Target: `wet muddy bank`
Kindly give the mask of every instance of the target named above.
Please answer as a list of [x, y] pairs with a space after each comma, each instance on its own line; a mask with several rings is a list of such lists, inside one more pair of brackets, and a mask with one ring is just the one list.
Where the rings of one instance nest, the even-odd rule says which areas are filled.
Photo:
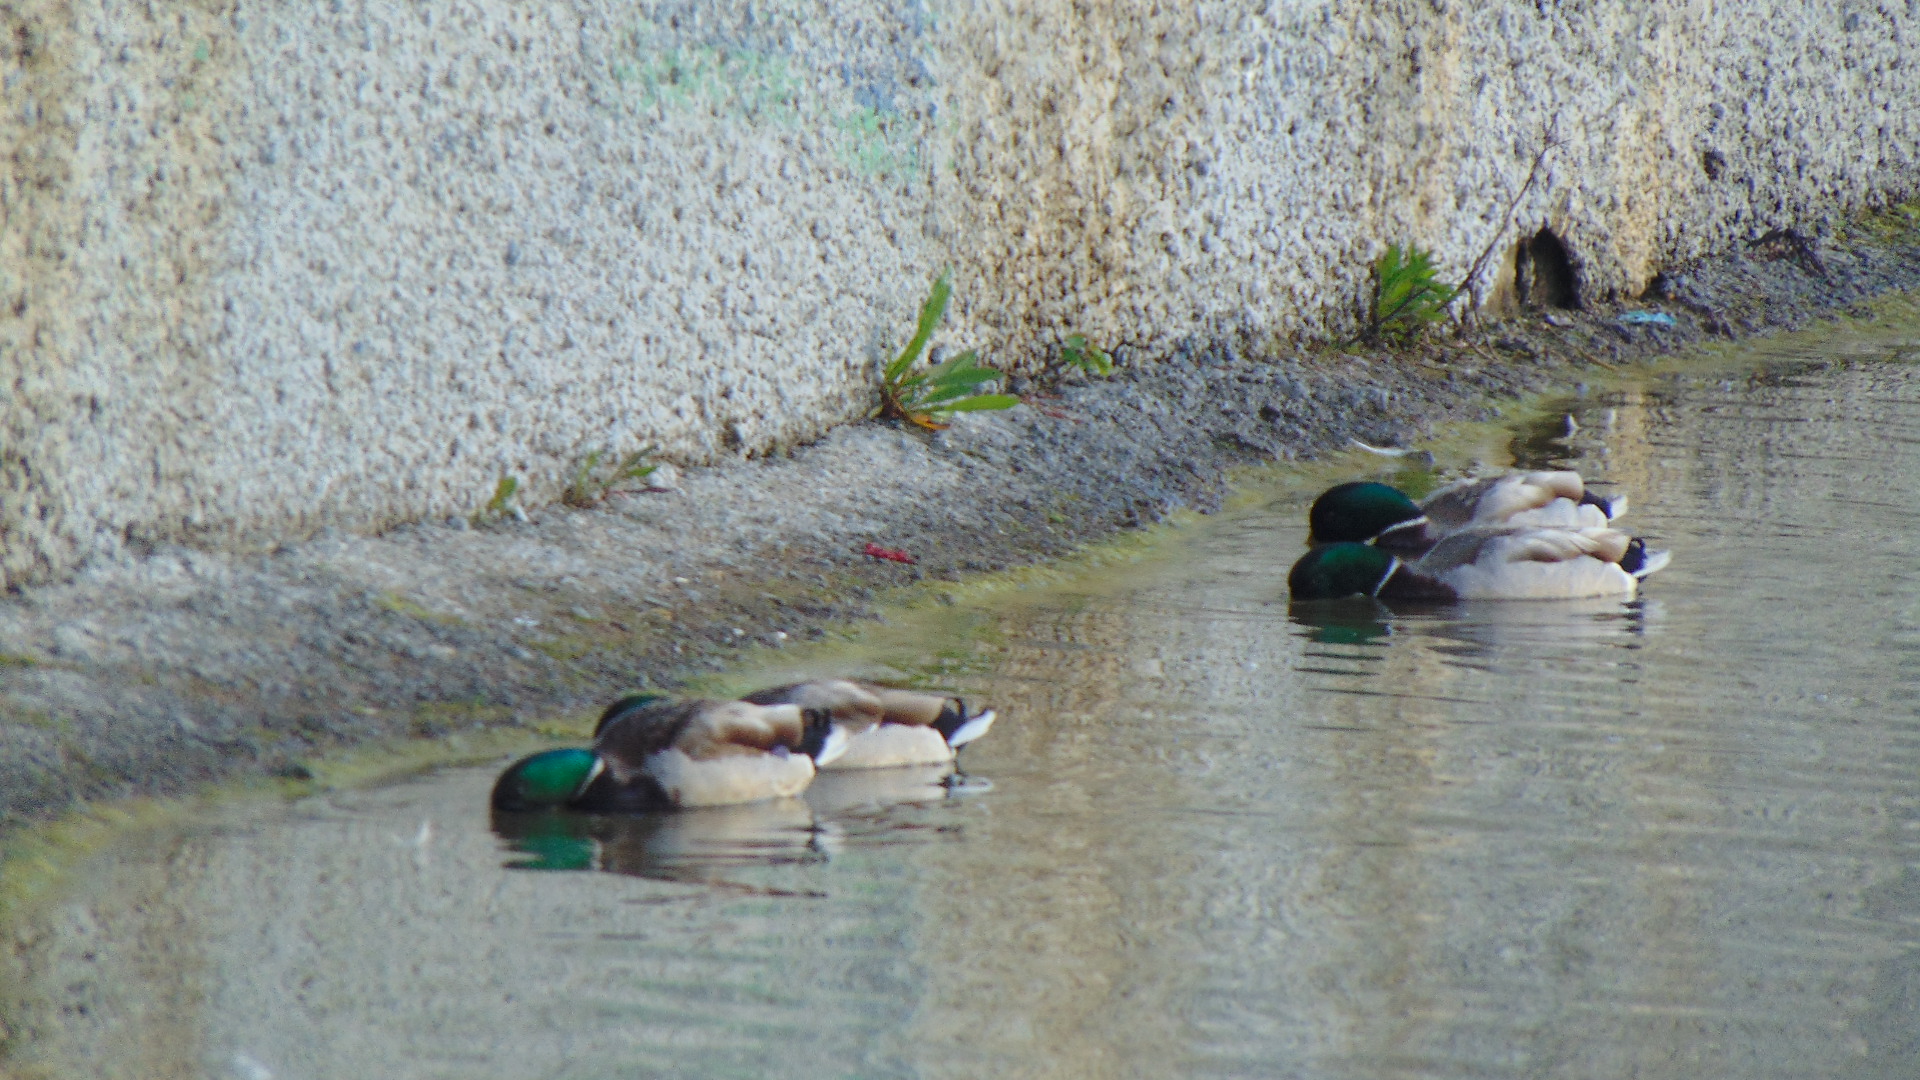
[[[1024, 389], [1029, 403], [1005, 414], [976, 414], [935, 435], [872, 422], [849, 427], [790, 455], [684, 472], [665, 491], [613, 496], [592, 509], [548, 508], [475, 526], [463, 521], [412, 525], [376, 537], [326, 536], [258, 556], [167, 547], [88, 567], [72, 581], [8, 598], [0, 616], [0, 821], [48, 818], [84, 800], [183, 792], [210, 781], [251, 776], [305, 777], [312, 758], [361, 743], [524, 725], [584, 726], [588, 713], [615, 691], [642, 685], [671, 686], [724, 665], [740, 648], [803, 641], [864, 615], [895, 589], [1040, 562], [1180, 510], [1218, 508], [1235, 467], [1325, 455], [1359, 441], [1415, 445], [1441, 424], [1487, 418], [1497, 402], [1580, 380], [1589, 367], [1642, 360], [1705, 341], [1795, 328], [1823, 315], [1864, 314], [1863, 301], [1920, 285], [1920, 241], [1864, 229], [1807, 246], [1776, 242], [1672, 271], [1645, 301], [1537, 314], [1400, 354], [1279, 346], [1194, 345], [1167, 356], [1124, 355], [1114, 377]], [[1625, 309], [1661, 312], [1672, 324], [1621, 321]], [[906, 554], [911, 564], [865, 554], [875, 548]]]

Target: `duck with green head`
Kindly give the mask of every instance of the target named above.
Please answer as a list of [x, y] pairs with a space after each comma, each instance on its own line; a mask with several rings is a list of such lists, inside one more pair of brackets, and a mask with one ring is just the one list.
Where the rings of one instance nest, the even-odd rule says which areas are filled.
[[602, 714], [592, 749], [559, 749], [531, 755], [512, 764], [497, 781], [491, 799], [496, 810], [514, 811], [567, 808], [599, 812], [635, 812], [743, 803], [798, 794], [810, 783], [819, 764], [829, 762], [846, 748], [847, 735], [826, 710], [711, 700], [674, 700], [653, 693], [620, 698]]
[[1318, 545], [1297, 561], [1289, 573], [1289, 589], [1295, 601], [1338, 599], [1359, 596], [1389, 600], [1446, 601], [1465, 599], [1561, 599], [1635, 596], [1640, 581], [1667, 564], [1669, 552], [1648, 549], [1642, 540], [1611, 528], [1552, 529], [1533, 528], [1455, 533], [1443, 539], [1421, 557], [1409, 561], [1379, 547], [1350, 541]]
[[1369, 481], [1343, 483], [1320, 494], [1310, 510], [1309, 544], [1345, 542], [1370, 543], [1397, 553], [1420, 555], [1449, 534], [1462, 531], [1510, 528], [1602, 528], [1626, 511], [1625, 495], [1602, 496], [1589, 491], [1578, 473], [1570, 471], [1534, 471], [1458, 481], [1440, 488], [1419, 503], [1391, 485]]

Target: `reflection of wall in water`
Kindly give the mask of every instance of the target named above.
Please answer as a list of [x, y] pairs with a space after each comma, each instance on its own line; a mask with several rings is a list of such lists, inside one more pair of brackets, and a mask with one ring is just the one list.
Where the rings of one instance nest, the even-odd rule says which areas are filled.
[[[1662, 1003], [1711, 1000], [1731, 1014], [1780, 1008], [1768, 994], [1801, 993], [1792, 1024], [1769, 1033], [1774, 1042], [1734, 1039], [1753, 1062], [1766, 1062], [1773, 1046], [1822, 1043], [1847, 1024], [1847, 987], [1868, 975], [1822, 957], [1782, 955], [1748, 937], [1785, 942], [1805, 932], [1805, 923], [1762, 921], [1847, 909], [1868, 877], [1871, 857], [1857, 822], [1891, 819], [1874, 778], [1847, 779], [1860, 761], [1900, 761], [1903, 747], [1862, 743], [1881, 727], [1854, 724], [1858, 711], [1902, 710], [1897, 687], [1918, 674], [1878, 647], [1920, 620], [1906, 568], [1914, 526], [1915, 375], [1910, 365], [1843, 365], [1803, 362], [1804, 339], [1752, 347], [1774, 365], [1758, 373], [1680, 375], [1600, 396], [1577, 414], [1587, 432], [1602, 430], [1606, 409], [1616, 410], [1613, 431], [1571, 463], [1619, 483], [1634, 499], [1627, 526], [1675, 550], [1674, 566], [1649, 584], [1647, 603], [1685, 628], [1662, 634], [1636, 661], [1658, 693], [1622, 702], [1612, 806], [1602, 818], [1608, 844], [1622, 845], [1620, 879], [1646, 899], [1643, 915], [1630, 932], [1609, 935], [1619, 955], [1584, 960], [1641, 976], [1602, 992], [1595, 1001], [1638, 1003], [1637, 1022], [1595, 1013], [1595, 1034], [1616, 1033], [1619, 1073], [1657, 1066], [1668, 1048], [1703, 1035], [1703, 1028], [1657, 1009]], [[1828, 614], [1846, 610], [1849, 630], [1836, 640]], [[1715, 625], [1712, 647], [1698, 642], [1702, 624]], [[1588, 915], [1593, 930], [1613, 929]]]
[[[1300, 528], [1289, 523], [1277, 540], [1268, 528], [1240, 538], [1247, 550], [1206, 552], [1231, 568], [1212, 579], [1064, 602], [1008, 617], [1010, 646], [994, 681], [996, 698], [1018, 720], [980, 761], [1018, 757], [1046, 763], [1049, 804], [1097, 825], [1077, 837], [1021, 836], [1019, 847], [1041, 844], [1065, 871], [1052, 881], [1043, 871], [1007, 904], [1040, 898], [1054, 925], [1043, 943], [987, 959], [992, 976], [953, 992], [943, 1014], [955, 1031], [992, 1000], [1034, 1026], [1026, 1037], [1075, 1075], [1103, 1075], [1160, 1064], [1173, 1073], [1202, 1064], [1228, 1069], [1272, 1062], [1280, 1044], [1334, 1054], [1384, 1017], [1426, 1011], [1408, 992], [1407, 956], [1429, 932], [1428, 922], [1404, 898], [1422, 892], [1423, 864], [1406, 858], [1406, 822], [1432, 794], [1430, 717], [1423, 701], [1386, 724], [1368, 713], [1376, 699], [1319, 694], [1283, 600], [1285, 564], [1274, 553], [1298, 550]], [[1444, 664], [1426, 650], [1375, 645], [1341, 649], [1376, 656], [1382, 687], [1443, 683]], [[959, 876], [1007, 875], [1005, 842], [977, 849], [983, 863]], [[927, 922], [927, 941], [939, 938], [946, 919]], [[979, 893], [957, 882], [955, 897]]]
[[1080, 1077], [1137, 1075], [1185, 1045], [1189, 1036], [1181, 1020], [1185, 987], [1161, 952], [1189, 906], [1182, 901], [1196, 856], [1167, 825], [1161, 809], [1191, 802], [1183, 754], [1162, 739], [1197, 668], [1176, 642], [1140, 640], [1131, 609], [1102, 598], [1019, 610], [1002, 623], [1006, 648], [987, 685], [1004, 719], [970, 754], [970, 767], [995, 778], [990, 820], [973, 823], [968, 843], [947, 849], [920, 891], [926, 914], [914, 947], [922, 968], [938, 973], [916, 1018], [915, 1039], [941, 1049], [918, 1062], [923, 1075], [956, 1077], [1069, 1075]]
[[[166, 833], [128, 838], [77, 869], [71, 892], [82, 896], [38, 913], [15, 931], [27, 935], [7, 962], [7, 1019], [21, 1025], [9, 1034], [7, 1064], [56, 1076], [87, 1076], [110, 1080], [201, 1076], [206, 1070], [199, 1019], [218, 975], [187, 918], [175, 906], [205, 871], [207, 851], [203, 842]], [[168, 852], [163, 859], [150, 858], [153, 848]]]

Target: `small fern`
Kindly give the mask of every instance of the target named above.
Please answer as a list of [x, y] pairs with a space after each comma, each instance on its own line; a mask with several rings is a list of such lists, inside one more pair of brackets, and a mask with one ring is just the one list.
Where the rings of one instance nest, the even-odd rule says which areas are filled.
[[934, 418], [939, 414], [1006, 409], [1020, 402], [1016, 395], [973, 393], [981, 385], [1003, 377], [1000, 372], [979, 366], [977, 352], [969, 349], [946, 361], [917, 371], [913, 371], [945, 312], [951, 293], [950, 274], [942, 271], [922, 308], [914, 336], [893, 361], [883, 369], [881, 379], [882, 415], [936, 431], [948, 426]]
[[1399, 344], [1411, 344], [1428, 325], [1446, 318], [1448, 307], [1459, 294], [1459, 289], [1439, 281], [1430, 253], [1410, 244], [1404, 249], [1391, 243], [1373, 265], [1373, 288], [1367, 326], [1362, 336], [1367, 341], [1387, 340]]

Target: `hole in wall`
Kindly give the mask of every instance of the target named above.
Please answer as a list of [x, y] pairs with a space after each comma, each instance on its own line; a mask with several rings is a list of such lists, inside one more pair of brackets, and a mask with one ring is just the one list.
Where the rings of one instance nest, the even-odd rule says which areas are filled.
[[1515, 248], [1515, 278], [1516, 292], [1527, 306], [1578, 309], [1582, 307], [1578, 275], [1572, 255], [1564, 243], [1549, 229], [1544, 227], [1531, 237], [1523, 240]]
[[1702, 168], [1708, 180], [1717, 180], [1723, 172], [1726, 162], [1724, 156], [1715, 150], [1707, 150], [1702, 155]]

